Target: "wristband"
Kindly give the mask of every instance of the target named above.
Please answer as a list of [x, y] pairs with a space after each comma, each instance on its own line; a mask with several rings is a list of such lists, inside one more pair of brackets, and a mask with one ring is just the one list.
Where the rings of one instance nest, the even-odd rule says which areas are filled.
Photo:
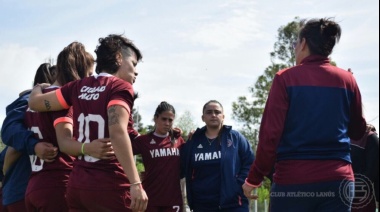
[[257, 188], [261, 186], [262, 185], [262, 181], [259, 185], [254, 185], [249, 183], [247, 180], [247, 179], [246, 177], [245, 184], [248, 185], [250, 187]]
[[81, 148], [81, 154], [84, 155], [85, 155], [84, 150], [84, 144], [86, 143], [82, 143]]
[[142, 183], [139, 181], [137, 182], [129, 184], [132, 186], [133, 185], [138, 185]]
[[139, 182], [131, 183], [131, 187], [137, 185], [141, 188], [139, 189], [143, 189], [142, 186], [141, 181], [137, 181]]

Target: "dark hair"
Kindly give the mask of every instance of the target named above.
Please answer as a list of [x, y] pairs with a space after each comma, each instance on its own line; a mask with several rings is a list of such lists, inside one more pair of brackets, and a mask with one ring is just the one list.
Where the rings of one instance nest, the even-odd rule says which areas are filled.
[[55, 80], [54, 71], [54, 66], [51, 66], [50, 63], [42, 63], [38, 68], [35, 74], [34, 80], [33, 82], [33, 86], [40, 83], [48, 83], [52, 84]]
[[142, 59], [142, 55], [139, 49], [134, 45], [132, 41], [125, 37], [121, 35], [112, 34], [104, 38], [99, 38], [99, 44], [96, 48], [95, 52], [97, 56], [96, 62], [97, 64], [95, 72], [99, 74], [101, 71], [105, 71], [110, 74], [116, 73], [120, 66], [117, 60], [117, 55], [120, 54], [124, 57], [131, 56], [134, 54], [136, 55], [137, 61], [139, 61]]
[[211, 100], [207, 102], [206, 102], [204, 106], [203, 107], [202, 114], [204, 114], [204, 112], [207, 106], [208, 105], [212, 103], [214, 103], [219, 104], [223, 111], [223, 107], [221, 103], [216, 100]]
[[[175, 111], [174, 107], [165, 101], [162, 101], [158, 106], [156, 109], [154, 116], [156, 118], [158, 118], [160, 114], [164, 113], [162, 112], [171, 111], [175, 116]], [[176, 141], [175, 136], [175, 135], [172, 129], [170, 129], [169, 134], [169, 135], [171, 139], [171, 145], [173, 146]]]
[[51, 73], [52, 79], [53, 79], [51, 83], [54, 83], [55, 79], [56, 81], [57, 70], [57, 66], [56, 65], [52, 65], [49, 69], [50, 71], [50, 75]]
[[371, 125], [373, 124], [368, 124], [367, 122], [367, 130], [369, 131], [376, 132], [376, 130], [375, 126]]
[[57, 75], [56, 79], [61, 86], [69, 82], [76, 80], [81, 79], [87, 76], [89, 70], [93, 67], [94, 63], [94, 58], [90, 53], [86, 52], [85, 48], [83, 44], [78, 42], [73, 42], [63, 49], [59, 54], [57, 60]]
[[321, 55], [326, 57], [330, 55], [335, 45], [339, 41], [341, 34], [341, 29], [339, 25], [330, 18], [324, 18], [320, 19], [312, 19], [308, 21], [302, 20], [300, 23], [300, 30], [298, 38], [301, 41], [304, 37], [309, 48], [311, 54]]
[[157, 117], [164, 112], [168, 111], [172, 111], [175, 116], [175, 111], [174, 107], [165, 101], [162, 101], [158, 106], [156, 109], [154, 116], [155, 117]]

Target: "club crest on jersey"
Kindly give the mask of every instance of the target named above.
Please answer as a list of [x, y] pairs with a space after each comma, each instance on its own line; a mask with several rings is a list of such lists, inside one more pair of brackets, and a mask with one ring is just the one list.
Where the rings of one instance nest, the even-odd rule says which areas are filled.
[[227, 147], [231, 147], [233, 143], [229, 138], [227, 141]]
[[150, 144], [156, 144], [156, 143], [154, 139], [153, 138], [150, 142]]
[[201, 148], [203, 148], [202, 144], [200, 144], [196, 147], [200, 149]]

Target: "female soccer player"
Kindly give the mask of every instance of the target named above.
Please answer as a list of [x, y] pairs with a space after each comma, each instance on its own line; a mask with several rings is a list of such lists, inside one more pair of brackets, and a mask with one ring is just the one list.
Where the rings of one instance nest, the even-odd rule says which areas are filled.
[[73, 136], [80, 142], [85, 153], [85, 145], [95, 139], [109, 137], [116, 156], [113, 160], [100, 160], [89, 155], [85, 155], [75, 162], [73, 170], [70, 175], [67, 193], [67, 199], [70, 209], [94, 211], [102, 210], [117, 211], [124, 211], [133, 210], [142, 211], [146, 209], [148, 198], [142, 186], [134, 161], [131, 143], [128, 133], [128, 125], [132, 110], [134, 98], [134, 93], [132, 85], [135, 81], [137, 76], [136, 66], [142, 55], [136, 46], [128, 39], [120, 35], [109, 35], [108, 37], [99, 39], [99, 44], [96, 49], [97, 59], [96, 71], [98, 75], [69, 83], [53, 92], [42, 94], [40, 86], [34, 87], [29, 104], [32, 110], [43, 111], [59, 110], [67, 108], [72, 104], [74, 128]]
[[266, 104], [261, 123], [257, 157], [251, 168], [243, 188], [246, 196], [250, 198], [258, 198], [252, 194], [252, 190], [261, 185], [264, 176], [268, 175], [275, 165], [275, 170], [271, 192], [286, 195], [282, 196], [274, 195], [270, 197], [271, 211], [350, 211], [354, 189], [354, 177], [351, 165], [350, 150], [350, 139], [360, 139], [365, 133], [366, 123], [363, 117], [361, 95], [355, 79], [351, 73], [330, 64], [329, 56], [332, 52], [341, 35], [341, 29], [338, 23], [330, 19], [323, 18], [319, 19], [312, 19], [306, 22], [301, 22], [299, 35], [294, 47], [297, 66], [279, 71], [274, 78]]
[[[48, 142], [49, 147], [54, 148], [56, 155], [53, 160], [49, 160], [45, 157], [41, 158], [36, 155], [30, 155], [31, 163], [31, 174], [26, 191], [25, 200], [27, 211], [68, 211], [65, 196], [67, 184], [72, 168], [74, 158], [62, 152], [62, 150], [71, 149], [77, 154], [70, 154], [77, 157], [80, 153], [80, 144], [77, 142], [69, 142], [69, 148], [61, 149], [58, 150], [58, 145], [57, 136], [60, 137], [65, 131], [57, 126], [63, 125], [69, 122], [72, 129], [72, 123], [71, 118], [72, 114], [72, 110], [64, 110], [40, 113], [28, 109], [25, 114], [25, 122], [27, 127], [34, 132], [39, 141]], [[57, 89], [68, 82], [86, 77], [92, 74], [94, 62], [93, 56], [86, 51], [84, 45], [78, 42], [73, 42], [63, 49], [59, 54], [57, 60], [57, 68], [56, 79], [53, 85], [43, 90], [45, 93]], [[111, 150], [104, 142], [94, 141], [87, 149], [87, 154], [96, 154], [93, 150], [101, 152]], [[72, 130], [69, 134], [71, 139]], [[100, 146], [104, 143], [104, 148]]]
[[175, 111], [174, 107], [163, 100], [158, 106], [155, 112], [154, 117], [155, 128], [154, 131], [145, 135], [139, 136], [132, 142], [134, 154], [141, 154], [145, 170], [142, 184], [145, 189], [147, 194], [150, 199], [147, 207], [147, 211], [152, 212], [179, 212], [183, 210], [183, 203], [180, 182], [180, 156], [179, 154], [181, 146], [184, 144], [184, 140], [174, 132], [172, 128], [175, 117]]

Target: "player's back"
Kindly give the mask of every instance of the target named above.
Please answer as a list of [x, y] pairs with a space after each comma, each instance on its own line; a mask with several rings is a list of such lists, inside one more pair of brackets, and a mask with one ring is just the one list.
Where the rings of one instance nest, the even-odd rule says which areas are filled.
[[[46, 162], [35, 155], [30, 155], [31, 168], [32, 172], [29, 181], [27, 190], [27, 194], [32, 191], [43, 188], [56, 187], [65, 187], [73, 165], [74, 158], [58, 151], [58, 154], [53, 162]], [[52, 144], [53, 146], [58, 147], [58, 144], [54, 126], [54, 121], [61, 118], [71, 117], [70, 110], [66, 110], [47, 112], [37, 112], [33, 111], [28, 108], [25, 114], [25, 123], [29, 130], [33, 131], [35, 133], [35, 137], [41, 142], [47, 142]], [[44, 93], [58, 89], [58, 86], [52, 86], [43, 90]]]
[[[69, 83], [61, 88], [61, 95], [65, 102], [73, 107], [73, 135], [78, 142], [84, 143], [88, 143], [96, 139], [110, 137], [108, 129], [107, 107], [111, 103], [115, 103], [119, 105], [126, 105], [131, 111], [133, 106], [133, 89], [131, 84], [111, 75], [102, 73], [97, 76], [88, 77], [80, 80]], [[74, 169], [70, 178], [74, 177], [74, 181], [70, 179], [70, 182], [73, 187], [88, 188], [114, 189], [113, 185], [122, 185], [127, 186], [128, 181], [121, 166], [115, 157], [111, 160], [100, 160], [88, 155], [78, 157], [75, 163]]]

